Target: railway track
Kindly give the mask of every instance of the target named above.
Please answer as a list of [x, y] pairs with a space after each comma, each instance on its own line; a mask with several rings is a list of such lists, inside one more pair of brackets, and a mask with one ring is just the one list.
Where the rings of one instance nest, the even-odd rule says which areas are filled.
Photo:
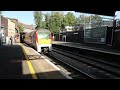
[[99, 59], [93, 58], [94, 57], [89, 57], [89, 55], [87, 56], [77, 54], [67, 51], [65, 51], [65, 50], [53, 47], [53, 51], [50, 53], [48, 54], [52, 57], [53, 57], [67, 65], [73, 68], [83, 74], [91, 78], [96, 79], [119, 79], [120, 77], [119, 78], [120, 74], [120, 67], [119, 65], [114, 63], [110, 63], [110, 62]]
[[[45, 52], [41, 53], [41, 55], [48, 59], [48, 60], [54, 64], [61, 69], [61, 71], [68, 75], [69, 76], [73, 79], [86, 79], [90, 78], [88, 77], [83, 74], [82, 74], [76, 70], [63, 63], [52, 57], [47, 53], [43, 53]], [[29, 58], [39, 58], [38, 54], [37, 56], [33, 57], [33, 56]], [[35, 51], [35, 48], [31, 46], [29, 47], [33, 48]], [[25, 45], [29, 46], [29, 45], [24, 43]]]
[[43, 56], [49, 58], [50, 62], [51, 62], [61, 69], [64, 73], [68, 75], [73, 79], [91, 79], [91, 78], [84, 74], [73, 68], [68, 65], [65, 65], [67, 64], [60, 61], [62, 60], [59, 60], [54, 57], [49, 54], [51, 53], [47, 54], [46, 54]]
[[89, 56], [90, 55], [85, 56], [87, 55], [83, 55], [73, 52], [72, 52], [58, 48], [53, 47], [53, 48], [52, 52], [51, 52], [47, 54], [43, 54], [45, 53], [41, 54], [45, 56], [48, 58], [50, 58], [49, 60], [57, 66], [65, 73], [67, 74], [74, 79], [89, 79], [87, 78], [92, 79], [90, 78], [95, 79], [119, 79], [120, 77], [120, 67], [118, 63], [112, 63], [108, 61], [100, 59], [101, 58], [97, 59]]

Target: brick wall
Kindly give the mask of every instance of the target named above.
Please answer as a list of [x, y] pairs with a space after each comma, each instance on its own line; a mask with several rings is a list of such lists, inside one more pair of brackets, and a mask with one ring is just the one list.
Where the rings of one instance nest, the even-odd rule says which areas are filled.
[[9, 18], [8, 20], [8, 36], [10, 36], [14, 37], [15, 35], [15, 23], [13, 23]]
[[4, 32], [5, 36], [8, 36], [8, 20], [4, 17], [2, 15], [1, 19], [1, 23], [3, 27], [4, 25]]

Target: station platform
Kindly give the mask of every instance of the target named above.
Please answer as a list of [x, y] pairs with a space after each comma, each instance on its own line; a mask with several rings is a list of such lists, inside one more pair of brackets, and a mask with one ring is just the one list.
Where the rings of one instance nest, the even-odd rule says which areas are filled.
[[32, 48], [25, 44], [23, 44], [17, 43], [19, 44], [7, 45], [0, 46], [0, 79], [71, 79], [70, 77], [65, 74], [57, 67], [47, 59], [43, 56], [41, 55]]
[[116, 55], [120, 55], [120, 51], [119, 50], [111, 49], [113, 48], [103, 47], [103, 45], [99, 45], [85, 44], [79, 43], [67, 42], [57, 41], [53, 41], [53, 44], [66, 46], [70, 47], [77, 48], [85, 50], [93, 51], [105, 53], [110, 54]]

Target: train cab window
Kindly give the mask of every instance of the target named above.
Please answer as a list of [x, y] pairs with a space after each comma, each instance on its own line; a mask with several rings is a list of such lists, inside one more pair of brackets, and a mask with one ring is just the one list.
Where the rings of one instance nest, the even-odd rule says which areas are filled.
[[48, 32], [39, 32], [38, 35], [39, 38], [44, 39], [49, 39], [50, 33]]

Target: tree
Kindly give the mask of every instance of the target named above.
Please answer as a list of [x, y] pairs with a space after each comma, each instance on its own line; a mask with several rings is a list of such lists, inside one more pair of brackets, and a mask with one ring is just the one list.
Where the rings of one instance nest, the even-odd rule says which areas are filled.
[[59, 32], [61, 29], [62, 24], [63, 20], [63, 16], [64, 16], [62, 12], [52, 12], [49, 19], [49, 28], [51, 32], [55, 34], [59, 33]]
[[18, 27], [20, 32], [23, 32], [24, 30], [24, 26], [20, 23], [19, 22]]
[[46, 26], [45, 21], [42, 21], [41, 24], [41, 28], [45, 28]]
[[88, 16], [86, 16], [83, 14], [78, 17], [78, 22], [81, 24], [87, 23], [89, 21], [86, 19], [90, 19], [86, 17]]
[[67, 26], [69, 26], [69, 23], [67, 18], [66, 15], [63, 19], [63, 23], [62, 23], [64, 27]]
[[75, 21], [75, 25], [78, 24], [80, 24], [80, 18], [78, 17], [76, 17]]
[[101, 17], [97, 15], [92, 15], [91, 18], [92, 27], [94, 28], [95, 27], [101, 27], [102, 17]]
[[47, 14], [45, 14], [45, 28], [48, 29], [49, 29], [49, 22], [50, 16], [47, 12]]
[[76, 19], [73, 13], [69, 12], [65, 15], [65, 19], [66, 25], [68, 24], [70, 26], [75, 24], [75, 19]]
[[85, 24], [85, 26], [88, 26], [89, 25], [94, 28], [95, 27], [101, 27], [102, 17], [101, 17], [97, 15], [86, 16], [83, 14], [79, 16], [77, 21], [76, 22], [83, 25]]
[[91, 18], [91, 22], [94, 22], [92, 23], [97, 22], [98, 22], [102, 21], [102, 17], [101, 17], [97, 15], [92, 15]]
[[42, 12], [40, 11], [34, 11], [34, 18], [36, 26], [36, 29], [40, 29], [42, 27], [41, 22], [42, 24]]
[[53, 33], [58, 33], [59, 31], [58, 24], [57, 19], [58, 21], [58, 17], [56, 17], [56, 12], [52, 12], [50, 17], [49, 22], [50, 31]]

